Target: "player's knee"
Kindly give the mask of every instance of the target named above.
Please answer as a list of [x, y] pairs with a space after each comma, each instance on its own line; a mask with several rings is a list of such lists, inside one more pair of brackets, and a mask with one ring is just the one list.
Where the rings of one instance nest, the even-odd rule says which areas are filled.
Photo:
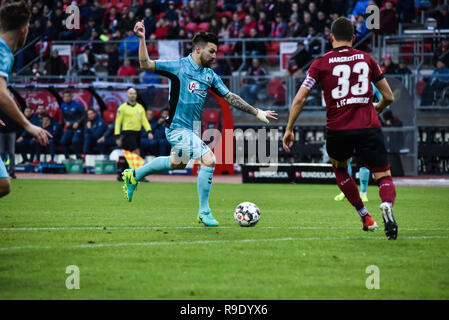
[[216, 159], [215, 155], [211, 152], [208, 152], [207, 154], [202, 157], [201, 161], [202, 165], [206, 165], [205, 166], [214, 168], [216, 164]]
[[2, 178], [1, 180], [0, 178], [0, 197], [2, 197], [8, 195], [11, 191], [11, 186], [9, 181], [10, 180], [6, 178]]

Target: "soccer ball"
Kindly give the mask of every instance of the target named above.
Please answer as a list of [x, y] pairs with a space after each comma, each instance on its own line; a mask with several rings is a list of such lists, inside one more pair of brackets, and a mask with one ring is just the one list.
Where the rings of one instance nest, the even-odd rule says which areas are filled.
[[252, 227], [256, 225], [260, 218], [260, 211], [258, 207], [253, 203], [249, 202], [243, 202], [238, 205], [235, 210], [234, 215], [235, 220], [240, 226], [245, 227]]

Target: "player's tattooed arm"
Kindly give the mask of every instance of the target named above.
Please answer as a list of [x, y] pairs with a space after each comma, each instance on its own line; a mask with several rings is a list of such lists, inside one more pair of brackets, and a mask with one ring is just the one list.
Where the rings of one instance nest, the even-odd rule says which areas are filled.
[[252, 115], [257, 115], [257, 110], [245, 101], [238, 95], [231, 92], [230, 92], [223, 97], [226, 102], [238, 109], [247, 113], [254, 114]]

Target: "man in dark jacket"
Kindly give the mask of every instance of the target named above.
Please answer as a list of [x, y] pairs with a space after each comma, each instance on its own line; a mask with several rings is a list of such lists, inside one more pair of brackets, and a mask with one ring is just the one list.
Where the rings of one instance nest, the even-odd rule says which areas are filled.
[[48, 146], [42, 146], [35, 140], [32, 141], [32, 147], [37, 159], [36, 162], [40, 161], [40, 156], [42, 152], [49, 151], [51, 158], [49, 162], [52, 163], [54, 162], [55, 152], [56, 146], [59, 140], [61, 132], [61, 125], [54, 120], [49, 114], [44, 112], [41, 116], [41, 127], [47, 130], [53, 137], [49, 141]]
[[65, 91], [63, 97], [64, 101], [61, 105], [62, 115], [64, 127], [64, 132], [61, 139], [61, 143], [66, 160], [69, 159], [69, 149], [70, 145], [73, 145], [77, 158], [81, 158], [81, 148], [83, 136], [83, 124], [85, 117], [85, 112], [84, 108], [78, 101], [72, 100], [72, 95], [70, 91]]
[[84, 131], [84, 138], [83, 153], [88, 154], [92, 147], [97, 145], [97, 140], [102, 137], [107, 128], [105, 122], [99, 114], [93, 109], [88, 109], [87, 114], [88, 120], [85, 126]]

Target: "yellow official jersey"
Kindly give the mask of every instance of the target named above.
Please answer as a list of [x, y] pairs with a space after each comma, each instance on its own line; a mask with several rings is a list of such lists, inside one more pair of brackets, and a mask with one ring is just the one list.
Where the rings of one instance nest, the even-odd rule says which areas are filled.
[[135, 131], [140, 132], [143, 125], [146, 131], [150, 131], [151, 127], [146, 117], [146, 113], [144, 108], [141, 104], [137, 103], [134, 106], [127, 103], [121, 104], [117, 111], [114, 134], [119, 136], [121, 125], [124, 132], [125, 131]]

